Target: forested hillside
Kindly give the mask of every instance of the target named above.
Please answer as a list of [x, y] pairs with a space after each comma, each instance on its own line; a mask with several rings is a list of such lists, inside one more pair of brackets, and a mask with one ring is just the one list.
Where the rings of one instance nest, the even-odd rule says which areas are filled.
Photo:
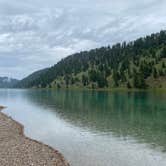
[[33, 74], [17, 84], [17, 87], [24, 88], [34, 87], [39, 88], [43, 88], [47, 87], [52, 88], [67, 88], [71, 87], [90, 88], [112, 88], [116, 87], [129, 88], [166, 88], [166, 31], [162, 31], [159, 33], [153, 34], [128, 43], [124, 42], [112, 46], [104, 47], [99, 48], [74, 54], [62, 60], [52, 67]]

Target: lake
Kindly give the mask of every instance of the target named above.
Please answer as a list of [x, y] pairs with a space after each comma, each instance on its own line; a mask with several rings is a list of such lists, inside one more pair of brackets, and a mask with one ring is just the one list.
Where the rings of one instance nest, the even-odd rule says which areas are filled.
[[102, 92], [88, 91], [42, 90], [10, 90], [0, 89], [0, 105], [8, 106], [3, 112], [21, 123], [25, 126], [25, 134], [32, 138], [43, 142], [53, 147], [61, 152], [70, 163], [73, 166], [155, 166], [166, 166], [166, 93], [144, 92]]

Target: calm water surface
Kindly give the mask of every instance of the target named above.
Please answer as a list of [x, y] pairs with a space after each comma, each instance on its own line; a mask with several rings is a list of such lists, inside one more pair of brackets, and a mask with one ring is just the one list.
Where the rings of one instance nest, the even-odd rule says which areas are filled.
[[71, 166], [153, 166], [166, 166], [166, 93], [142, 92], [90, 92], [86, 91], [40, 90], [0, 90], [0, 105], [4, 105], [8, 107], [3, 112], [20, 122], [25, 126], [25, 135], [43, 142], [59, 150], [71, 164]]

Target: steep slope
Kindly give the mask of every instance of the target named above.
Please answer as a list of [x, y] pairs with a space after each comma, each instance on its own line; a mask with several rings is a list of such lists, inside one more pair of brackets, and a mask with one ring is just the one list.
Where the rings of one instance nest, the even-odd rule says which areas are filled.
[[124, 42], [121, 44], [119, 43], [111, 47], [103, 47], [95, 49], [74, 54], [62, 60], [52, 67], [42, 71], [37, 72], [26, 78], [20, 82], [17, 86], [29, 88], [30, 87], [66, 87], [107, 88], [117, 87], [132, 88], [145, 88], [149, 87], [156, 88], [166, 88], [166, 31], [162, 31], [159, 33], [153, 34], [149, 36], [144, 37], [128, 43]]

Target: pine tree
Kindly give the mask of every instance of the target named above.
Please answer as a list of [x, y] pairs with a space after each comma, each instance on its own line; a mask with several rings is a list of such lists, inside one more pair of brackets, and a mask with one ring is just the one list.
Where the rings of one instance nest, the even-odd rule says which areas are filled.
[[87, 76], [83, 74], [82, 77], [82, 83], [84, 86], [88, 85], [88, 77]]
[[117, 71], [115, 70], [114, 69], [113, 74], [114, 85], [116, 88], [119, 84], [119, 75]]
[[162, 68], [165, 68], [166, 66], [164, 60], [162, 63]]
[[133, 88], [132, 87], [129, 81], [127, 83], [127, 88], [129, 89]]
[[154, 67], [153, 70], [153, 77], [156, 78], [158, 77], [157, 69]]

